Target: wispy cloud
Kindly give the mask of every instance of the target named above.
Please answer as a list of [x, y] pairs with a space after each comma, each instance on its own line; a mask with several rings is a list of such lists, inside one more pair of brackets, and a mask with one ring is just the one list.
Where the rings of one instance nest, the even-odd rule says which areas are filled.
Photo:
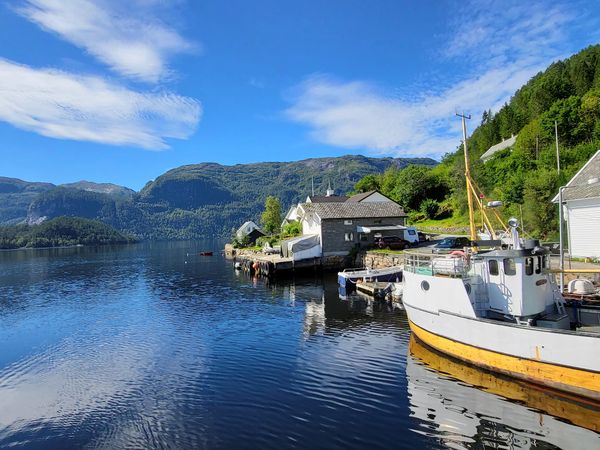
[[170, 56], [177, 53], [190, 51], [195, 46], [179, 35], [177, 31], [158, 20], [153, 13], [154, 1], [142, 1], [120, 2], [111, 0], [27, 0], [24, 5], [16, 9], [21, 15], [44, 29], [57, 34], [63, 39], [83, 49], [121, 75], [134, 79], [149, 82], [157, 82], [171, 75], [167, 62]]
[[[286, 112], [287, 118], [310, 127], [312, 137], [320, 142], [344, 148], [368, 150], [377, 153], [405, 155], [439, 155], [454, 149], [460, 143], [460, 124], [454, 116], [455, 111], [471, 112], [476, 119], [487, 109], [498, 110], [524, 83], [554, 60], [563, 57], [598, 38], [593, 17], [587, 16], [583, 10], [550, 2], [492, 1], [467, 1], [458, 21], [452, 24], [440, 40], [442, 44], [436, 53], [438, 58], [456, 66], [451, 83], [430, 89], [426, 83], [413, 90], [410, 97], [400, 98], [394, 93], [378, 88], [375, 83], [363, 81], [341, 81], [329, 76], [321, 75], [311, 76], [292, 90], [291, 105]], [[574, 27], [588, 27], [589, 33], [577, 33], [588, 38], [588, 42], [574, 42], [567, 37]], [[439, 86], [439, 79], [431, 80], [431, 85]]]
[[201, 106], [196, 100], [169, 93], [151, 93], [137, 92], [99, 77], [78, 75], [51, 69], [37, 69], [0, 59], [0, 119], [22, 129], [55, 138], [94, 142], [115, 145], [125, 145], [150, 149], [163, 149], [168, 148], [165, 138], [187, 138], [194, 132], [201, 116]]

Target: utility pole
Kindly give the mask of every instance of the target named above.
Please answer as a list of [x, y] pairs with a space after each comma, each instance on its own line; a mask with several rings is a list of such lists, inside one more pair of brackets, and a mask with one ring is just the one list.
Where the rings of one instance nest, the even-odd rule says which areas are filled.
[[554, 123], [555, 127], [555, 133], [556, 149], [557, 169], [559, 175], [560, 173], [560, 159], [559, 148], [558, 133], [557, 122], [555, 119]]
[[312, 186], [311, 192], [311, 196], [314, 197], [314, 177], [315, 176], [311, 177], [311, 188]]
[[[472, 195], [474, 195], [471, 180], [469, 155], [467, 147], [467, 142], [466, 119], [471, 119], [471, 115], [465, 115], [464, 112], [462, 114], [456, 113], [456, 116], [461, 117], [462, 123], [465, 168], [465, 173], [467, 192], [467, 196], [469, 212], [470, 238], [474, 242], [477, 238], [474, 219], [473, 201]], [[494, 230], [490, 230], [491, 234]]]

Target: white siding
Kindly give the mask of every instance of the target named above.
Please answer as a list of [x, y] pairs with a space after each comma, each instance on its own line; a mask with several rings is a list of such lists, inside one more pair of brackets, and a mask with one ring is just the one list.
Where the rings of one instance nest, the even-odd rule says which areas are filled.
[[600, 257], [600, 198], [573, 201], [568, 201], [566, 207], [567, 213], [569, 240], [569, 250], [571, 255], [575, 257]]

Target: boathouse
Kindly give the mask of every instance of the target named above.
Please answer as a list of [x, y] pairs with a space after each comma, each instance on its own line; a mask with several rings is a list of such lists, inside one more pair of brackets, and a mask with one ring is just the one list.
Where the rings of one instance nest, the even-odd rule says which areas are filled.
[[392, 201], [362, 202], [346, 202], [314, 203], [302, 203], [298, 205], [297, 212], [298, 218], [302, 224], [303, 234], [318, 236], [321, 247], [322, 256], [342, 256], [346, 255], [355, 248], [372, 246], [375, 233], [381, 236], [392, 235], [398, 235], [399, 231], [403, 229], [405, 224], [406, 214], [400, 205]]
[[[563, 190], [564, 216], [567, 223], [567, 232], [569, 254], [573, 257], [583, 258], [590, 257], [600, 258], [600, 232], [598, 232], [600, 221], [600, 167], [600, 149], [591, 158], [569, 182]], [[559, 199], [558, 195], [553, 199], [553, 203], [558, 203]]]

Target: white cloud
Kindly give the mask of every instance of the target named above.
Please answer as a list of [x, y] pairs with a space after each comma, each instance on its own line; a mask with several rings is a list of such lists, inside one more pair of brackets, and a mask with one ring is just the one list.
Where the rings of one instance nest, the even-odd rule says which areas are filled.
[[[443, 47], [436, 52], [442, 60], [456, 63], [456, 68], [446, 77], [454, 82], [436, 90], [422, 84], [410, 97], [399, 98], [394, 94], [377, 88], [376, 84], [363, 81], [341, 81], [325, 75], [312, 76], [293, 89], [292, 104], [285, 113], [291, 120], [310, 126], [312, 138], [322, 143], [345, 148], [367, 150], [377, 153], [404, 155], [438, 155], [454, 150], [461, 140], [460, 122], [454, 115], [456, 111], [471, 113], [475, 120], [469, 125], [472, 131], [484, 110], [497, 111], [514, 93], [534, 75], [556, 59], [564, 57], [581, 46], [594, 42], [598, 34], [580, 33], [590, 41], [573, 43], [567, 38], [570, 28], [586, 26], [593, 31], [592, 20], [579, 10], [547, 2], [490, 2], [468, 2], [456, 23], [452, 24], [443, 37]], [[438, 77], [430, 85], [439, 86]]]
[[57, 34], [62, 38], [83, 49], [121, 75], [134, 79], [150, 82], [157, 82], [171, 75], [166, 61], [172, 54], [190, 51], [193, 46], [172, 29], [154, 17], [153, 11], [155, 6], [151, 1], [118, 2], [110, 0], [27, 0], [24, 6], [17, 9], [20, 14], [44, 29]]
[[169, 93], [147, 93], [137, 92], [99, 77], [77, 75], [50, 69], [37, 69], [0, 59], [0, 119], [16, 127], [50, 137], [64, 139], [95, 142], [113, 145], [125, 145], [150, 149], [163, 149], [168, 148], [165, 138], [187, 138], [194, 132], [202, 113], [200, 104], [193, 99]]

